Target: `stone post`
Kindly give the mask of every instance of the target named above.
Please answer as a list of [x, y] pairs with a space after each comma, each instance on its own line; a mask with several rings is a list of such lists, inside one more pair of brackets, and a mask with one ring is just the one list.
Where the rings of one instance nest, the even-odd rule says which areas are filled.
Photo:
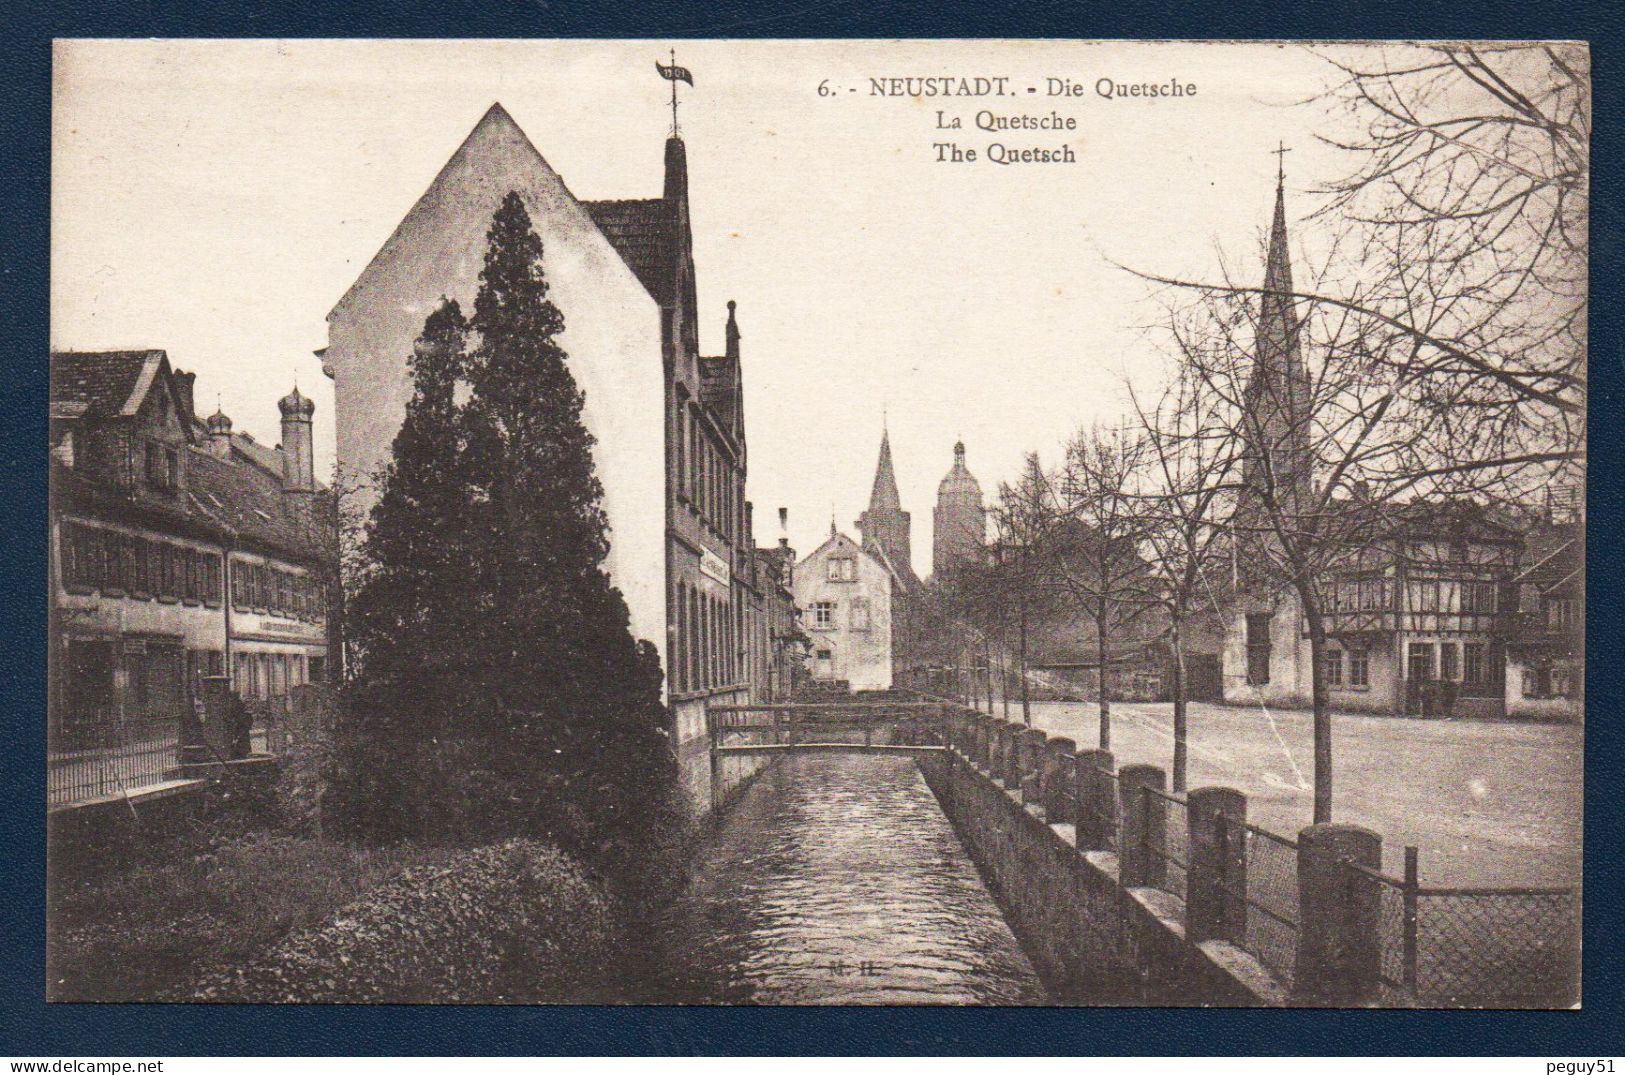
[[1004, 757], [1004, 769], [1001, 775], [1006, 789], [1019, 791], [1021, 787], [1022, 768], [1021, 747], [1021, 738], [1024, 727], [1016, 722], [1002, 722], [1006, 746]]
[[1118, 778], [1122, 821], [1121, 838], [1118, 850], [1120, 883], [1125, 887], [1158, 887], [1164, 882], [1166, 874], [1165, 849], [1166, 799], [1145, 790], [1163, 791], [1166, 786], [1166, 774], [1160, 767], [1147, 765], [1132, 765], [1119, 769]]
[[990, 765], [992, 732], [992, 721], [982, 715], [978, 715], [973, 719], [974, 747], [973, 759], [984, 772], [991, 771]]
[[1186, 920], [1187, 938], [1194, 942], [1212, 939], [1242, 943], [1246, 936], [1246, 796], [1238, 790], [1225, 787], [1203, 787], [1187, 793], [1189, 863], [1187, 875]]
[[1008, 737], [1007, 730], [1003, 723], [990, 718], [985, 718], [987, 722], [989, 745], [989, 755], [988, 772], [991, 777], [1002, 784], [1005, 772]]
[[1297, 871], [1299, 903], [1299, 931], [1294, 985], [1298, 1000], [1308, 1005], [1359, 1006], [1373, 1003], [1378, 999], [1381, 950], [1380, 925], [1380, 883], [1350, 867], [1351, 862], [1375, 871], [1381, 868], [1381, 836], [1367, 829], [1353, 825], [1329, 823], [1309, 826], [1299, 832]]
[[1044, 759], [1044, 770], [1042, 782], [1042, 800], [1048, 822], [1078, 824], [1078, 815], [1074, 807], [1076, 782], [1074, 771], [1075, 742], [1068, 738], [1058, 737], [1049, 739]]
[[1116, 844], [1116, 795], [1111, 774], [1114, 768], [1114, 758], [1110, 751], [1091, 748], [1077, 751], [1075, 760], [1079, 817], [1077, 846], [1080, 851], [1111, 850]]
[[1036, 728], [1024, 728], [1019, 734], [1021, 745], [1020, 758], [1021, 762], [1020, 783], [1024, 803], [1042, 804], [1042, 776], [1047, 748], [1047, 734]]

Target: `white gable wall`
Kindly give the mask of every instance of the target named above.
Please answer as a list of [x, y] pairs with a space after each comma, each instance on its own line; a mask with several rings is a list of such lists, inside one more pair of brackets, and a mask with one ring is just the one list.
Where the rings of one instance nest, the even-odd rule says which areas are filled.
[[[367, 483], [388, 459], [412, 392], [406, 362], [424, 321], [443, 295], [455, 299], [471, 317], [490, 221], [506, 192], [518, 189], [544, 246], [544, 266], [552, 300], [563, 313], [566, 327], [560, 338], [572, 373], [585, 395], [584, 422], [596, 439], [594, 457], [612, 533], [607, 569], [629, 604], [633, 634], [666, 649], [664, 376], [661, 352], [659, 308], [585, 211], [504, 111], [497, 108], [486, 115], [329, 317], [329, 345], [324, 359], [334, 373], [339, 462], [349, 474]], [[370, 490], [359, 499], [369, 507], [377, 493]]]

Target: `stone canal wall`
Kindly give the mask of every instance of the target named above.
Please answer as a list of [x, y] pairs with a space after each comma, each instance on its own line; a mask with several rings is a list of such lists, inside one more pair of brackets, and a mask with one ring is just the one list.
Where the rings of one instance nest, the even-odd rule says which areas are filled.
[[[1118, 786], [1134, 781], [1133, 766], [1111, 775], [1106, 754], [1107, 780], [1092, 779], [1100, 752], [1076, 751], [1072, 742], [956, 707], [950, 720], [949, 751], [920, 759], [921, 770], [1056, 1002], [1066, 1004], [1114, 1004], [1274, 1006], [1288, 1002], [1288, 989], [1253, 955], [1223, 937], [1223, 924], [1194, 920], [1197, 936], [1187, 933], [1187, 902], [1164, 885], [1145, 882], [1167, 878], [1143, 852], [1140, 840], [1122, 837], [1155, 820], [1160, 839], [1164, 818], [1135, 818], [1137, 794], [1118, 799]], [[1223, 880], [1227, 859], [1199, 840], [1182, 852], [1181, 868], [1194, 865], [1192, 885], [1209, 892]], [[1116, 836], [1105, 836], [1101, 822], [1108, 822]], [[1122, 853], [1102, 848], [1126, 845]]]

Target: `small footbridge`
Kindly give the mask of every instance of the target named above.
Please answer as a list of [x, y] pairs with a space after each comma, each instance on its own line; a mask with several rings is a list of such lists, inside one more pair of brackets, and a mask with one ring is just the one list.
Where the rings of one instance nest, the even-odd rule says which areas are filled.
[[713, 760], [731, 756], [842, 752], [875, 754], [896, 753], [923, 755], [943, 753], [947, 748], [949, 707], [937, 702], [901, 700], [847, 700], [717, 707], [708, 712], [708, 727]]

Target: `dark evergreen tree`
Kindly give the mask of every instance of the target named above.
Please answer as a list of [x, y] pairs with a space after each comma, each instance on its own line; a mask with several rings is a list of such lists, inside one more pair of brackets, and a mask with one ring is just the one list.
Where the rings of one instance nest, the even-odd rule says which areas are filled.
[[675, 764], [666, 739], [659, 658], [652, 645], [633, 640], [626, 603], [603, 569], [610, 538], [593, 461], [593, 439], [582, 422], [583, 397], [557, 340], [565, 321], [548, 297], [542, 244], [518, 195], [510, 192], [493, 218], [472, 321], [466, 322], [453, 302], [429, 317], [412, 360], [414, 394], [365, 541], [370, 573], [353, 601], [349, 616], [363, 655], [352, 706], [376, 773], [351, 780], [370, 789], [369, 830], [470, 840], [520, 834], [545, 836], [625, 881], [650, 859], [651, 842], [674, 824]]
[[380, 477], [381, 493], [369, 519], [361, 554], [367, 572], [348, 604], [346, 630], [362, 665], [351, 689], [350, 724], [343, 751], [345, 811], [356, 826], [376, 835], [409, 835], [425, 826], [420, 749], [452, 731], [468, 654], [455, 642], [476, 614], [467, 584], [475, 563], [467, 529], [475, 488], [455, 389], [466, 372], [467, 323], [456, 301], [444, 300], [428, 318], [408, 363], [415, 391], [393, 445], [392, 460]]
[[480, 693], [502, 736], [517, 749], [503, 756], [506, 780], [516, 808], [561, 843], [595, 859], [621, 860], [657, 812], [673, 781], [673, 764], [662, 731], [666, 719], [659, 698], [661, 674], [654, 648], [634, 642], [625, 601], [604, 570], [610, 535], [593, 462], [593, 438], [582, 422], [583, 395], [571, 374], [558, 339], [564, 318], [548, 297], [542, 245], [518, 194], [509, 193], [493, 219], [471, 325], [479, 340], [470, 356], [467, 425], [485, 495], [474, 512], [489, 582], [489, 614], [480, 622], [483, 671]]

